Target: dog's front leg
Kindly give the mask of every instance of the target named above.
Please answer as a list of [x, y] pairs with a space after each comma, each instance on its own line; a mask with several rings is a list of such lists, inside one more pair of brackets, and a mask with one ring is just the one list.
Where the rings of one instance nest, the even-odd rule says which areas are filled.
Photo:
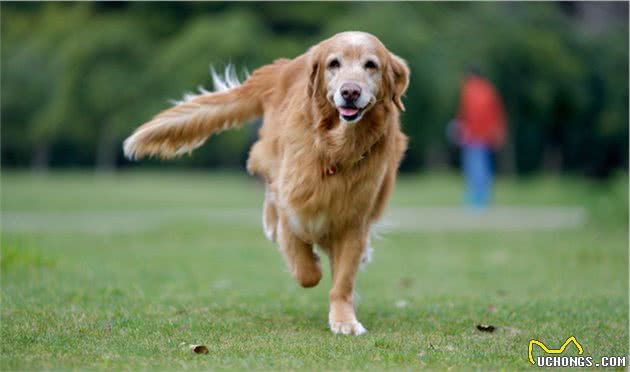
[[278, 227], [278, 243], [287, 263], [289, 269], [293, 277], [304, 287], [312, 287], [318, 284], [322, 276], [322, 274], [319, 257], [313, 250], [313, 245], [303, 241], [291, 231], [286, 216], [281, 216]]
[[336, 334], [357, 335], [361, 335], [367, 331], [356, 318], [353, 298], [355, 281], [358, 268], [367, 245], [367, 231], [354, 231], [347, 234], [330, 246], [330, 257], [332, 272], [333, 284], [329, 294], [330, 301], [329, 324], [332, 332]]

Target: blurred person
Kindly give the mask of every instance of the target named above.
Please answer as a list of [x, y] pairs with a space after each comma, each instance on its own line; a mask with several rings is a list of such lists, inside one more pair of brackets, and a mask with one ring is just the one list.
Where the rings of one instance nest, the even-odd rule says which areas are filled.
[[459, 112], [449, 126], [448, 132], [450, 138], [460, 146], [462, 165], [466, 186], [465, 198], [467, 203], [473, 207], [482, 209], [488, 206], [492, 197], [492, 193], [494, 170], [492, 159], [494, 153], [504, 145], [506, 138], [506, 118], [501, 100], [495, 88], [480, 72], [478, 68], [471, 66], [466, 71], [466, 75], [462, 83]]

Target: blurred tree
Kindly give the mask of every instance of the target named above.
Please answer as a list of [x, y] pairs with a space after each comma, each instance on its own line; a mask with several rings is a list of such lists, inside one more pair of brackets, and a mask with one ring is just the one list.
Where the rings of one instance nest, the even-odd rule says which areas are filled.
[[[206, 15], [197, 17], [178, 33], [164, 43], [162, 48], [156, 52], [153, 58], [156, 62], [147, 71], [154, 81], [159, 81], [161, 96], [161, 109], [169, 108], [168, 100], [179, 99], [185, 92], [196, 93], [199, 87], [209, 90], [213, 89], [210, 69], [212, 65], [220, 75], [228, 65], [233, 64], [241, 77], [245, 79], [245, 70], [250, 70], [269, 62], [262, 59], [260, 45], [266, 45], [270, 42], [265, 30], [254, 14], [246, 10], [235, 9], [226, 11], [220, 15]], [[211, 144], [198, 149], [191, 157], [184, 157], [176, 163], [198, 166], [212, 166], [235, 167], [241, 165], [242, 154], [247, 152], [251, 137], [246, 135], [248, 129], [253, 131], [253, 127], [248, 127], [245, 132], [233, 131], [223, 133], [220, 137], [211, 139]], [[138, 123], [130, 122], [129, 131]]]
[[146, 100], [144, 95], [150, 89], [148, 77], [142, 72], [145, 68], [147, 51], [150, 45], [141, 28], [137, 27], [133, 19], [109, 15], [96, 18], [82, 27], [81, 32], [59, 44], [58, 58], [64, 70], [58, 83], [53, 87], [52, 98], [47, 106], [37, 118], [38, 123], [47, 124], [56, 128], [64, 128], [61, 132], [66, 138], [71, 138], [79, 142], [88, 144], [96, 151], [93, 155], [97, 167], [103, 169], [113, 169], [116, 165], [116, 160], [120, 145], [120, 140], [128, 132], [129, 122], [140, 122], [145, 111], [138, 108], [138, 103]]
[[[402, 168], [409, 171], [453, 164], [453, 152], [444, 135], [445, 124], [455, 115], [460, 82], [465, 65], [478, 64], [503, 95], [509, 117], [511, 146], [500, 154], [501, 162], [513, 163], [519, 175], [546, 169], [606, 176], [615, 168], [628, 166], [628, 4], [508, 3], [375, 3], [371, 2], [287, 3], [107, 3], [22, 4], [2, 2], [1, 6], [2, 166], [97, 166], [104, 169], [129, 164], [121, 157], [120, 143], [134, 128], [171, 104], [167, 103], [200, 85], [210, 89], [209, 64], [220, 70], [230, 63], [250, 71], [281, 57], [291, 58], [305, 52], [311, 45], [342, 30], [363, 30], [375, 34], [395, 53], [407, 60], [412, 72], [403, 124], [411, 143]], [[202, 167], [241, 167], [254, 136], [254, 126], [216, 136], [192, 155], [171, 164]]]
[[[49, 164], [49, 157], [52, 144], [59, 139], [60, 127], [46, 116], [54, 96], [51, 92], [57, 88], [63, 75], [63, 66], [58, 57], [58, 45], [85, 25], [89, 16], [89, 8], [81, 4], [70, 9], [54, 4], [49, 4], [36, 8], [37, 12], [26, 12], [19, 10], [2, 8], [1, 16], [2, 32], [1, 52], [2, 56], [2, 92], [1, 111], [3, 120], [2, 133], [2, 152], [3, 164], [12, 159], [17, 164], [25, 165], [27, 158], [35, 168], [47, 168]], [[32, 28], [35, 23], [38, 28]]]

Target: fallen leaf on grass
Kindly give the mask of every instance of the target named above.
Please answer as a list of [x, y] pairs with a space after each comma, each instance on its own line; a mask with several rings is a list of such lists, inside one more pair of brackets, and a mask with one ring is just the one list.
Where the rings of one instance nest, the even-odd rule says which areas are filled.
[[494, 332], [496, 328], [494, 326], [485, 324], [478, 324], [476, 327], [479, 331], [492, 333], [493, 332]]
[[204, 345], [190, 345], [191, 351], [196, 354], [208, 354], [209, 352], [208, 348]]

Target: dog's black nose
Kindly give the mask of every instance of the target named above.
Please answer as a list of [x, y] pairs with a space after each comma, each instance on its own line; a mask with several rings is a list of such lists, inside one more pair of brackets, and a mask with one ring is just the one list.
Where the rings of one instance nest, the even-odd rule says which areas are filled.
[[341, 87], [341, 94], [342, 98], [348, 102], [352, 102], [356, 101], [359, 97], [361, 93], [361, 87], [354, 83], [344, 83]]

